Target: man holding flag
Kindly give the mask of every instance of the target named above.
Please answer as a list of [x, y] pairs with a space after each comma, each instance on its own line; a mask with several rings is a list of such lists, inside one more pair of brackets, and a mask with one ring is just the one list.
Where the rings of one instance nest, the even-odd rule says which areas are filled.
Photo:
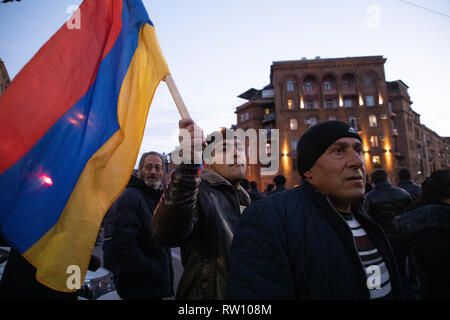
[[70, 29], [65, 25], [48, 41], [21, 71], [0, 98], [0, 200], [0, 233], [13, 248], [35, 267], [37, 281], [54, 290], [62, 292], [72, 292], [77, 289], [68, 285], [69, 276], [79, 274], [79, 282], [83, 282], [104, 213], [125, 188], [135, 164], [142, 139], [150, 104], [159, 82], [170, 73], [158, 44], [153, 24], [140, 0], [84, 0], [77, 13], [82, 17], [81, 29]]

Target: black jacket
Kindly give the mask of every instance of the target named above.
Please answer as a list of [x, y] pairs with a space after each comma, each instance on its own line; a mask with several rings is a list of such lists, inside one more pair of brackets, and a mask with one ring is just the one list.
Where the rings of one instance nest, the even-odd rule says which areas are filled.
[[413, 204], [414, 207], [418, 207], [420, 205], [422, 198], [422, 187], [419, 185], [414, 183], [410, 180], [401, 180], [399, 183], [398, 187], [399, 187], [405, 190], [410, 194]]
[[[230, 276], [226, 291], [226, 298], [233, 299], [370, 299], [370, 294], [366, 284], [367, 279], [351, 231], [346, 222], [331, 205], [327, 197], [321, 193], [314, 191], [310, 183], [304, 182], [301, 186], [254, 203], [243, 213], [231, 248]], [[355, 203], [352, 209], [355, 217], [368, 234], [384, 260], [390, 275], [392, 291], [395, 298], [403, 298], [395, 259], [387, 239], [380, 227], [364, 213], [359, 203]]]
[[424, 206], [406, 213], [394, 222], [402, 236], [406, 238], [411, 245], [409, 253], [409, 257], [415, 270], [420, 278], [420, 287], [419, 291], [421, 299], [450, 299], [450, 225], [450, 205], [444, 203]]
[[173, 172], [169, 183], [154, 215], [152, 229], [154, 237], [163, 244], [170, 247], [176, 247], [180, 246], [182, 262], [184, 269], [176, 294], [176, 299], [223, 299], [228, 278], [228, 267], [231, 243], [238, 220], [244, 207], [249, 205], [250, 199], [247, 193], [240, 185], [238, 190], [223, 177], [211, 170], [204, 168], [198, 176], [198, 166], [187, 166], [183, 165]]
[[151, 234], [152, 216], [157, 203], [163, 191], [150, 189], [143, 181], [133, 176], [125, 191], [117, 200], [117, 211], [113, 229], [112, 244], [119, 266], [117, 284], [117, 290], [120, 296], [125, 299], [156, 299], [173, 295], [173, 274], [170, 249], [164, 247], [152, 238]]
[[384, 229], [388, 236], [395, 234], [395, 229], [393, 225], [393, 222], [396, 217], [411, 209], [412, 202], [409, 193], [403, 189], [392, 186], [389, 182], [383, 182], [385, 183], [376, 184], [374, 189], [368, 193], [366, 195], [364, 202], [364, 207], [368, 215]]

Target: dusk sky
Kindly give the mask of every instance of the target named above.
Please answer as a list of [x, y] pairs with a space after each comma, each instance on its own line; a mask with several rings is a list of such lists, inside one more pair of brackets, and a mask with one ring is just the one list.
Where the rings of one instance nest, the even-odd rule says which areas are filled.
[[[413, 0], [409, 1], [393, 0], [346, 0], [342, 1], [322, 0], [311, 1], [295, 0], [228, 0], [224, 1], [202, 0], [143, 0], [149, 15], [155, 26], [161, 47], [175, 81], [193, 119], [208, 133], [222, 127], [229, 127], [236, 122], [235, 108], [246, 101], [236, 97], [250, 88], [260, 89], [269, 83], [270, 67], [273, 61], [311, 59], [317, 56], [328, 58], [381, 55], [388, 59], [385, 65], [386, 80], [391, 81], [400, 79], [408, 85], [414, 111], [421, 115], [421, 122], [442, 136], [450, 136], [450, 80], [450, 0]], [[24, 0], [14, 3], [0, 3], [0, 57], [4, 62], [12, 79], [40, 48], [70, 16], [70, 6], [78, 5], [83, 1], [67, 0]], [[149, 114], [141, 152], [152, 150], [166, 153], [172, 151], [177, 144], [179, 116], [165, 83], [161, 83], [155, 95]]]

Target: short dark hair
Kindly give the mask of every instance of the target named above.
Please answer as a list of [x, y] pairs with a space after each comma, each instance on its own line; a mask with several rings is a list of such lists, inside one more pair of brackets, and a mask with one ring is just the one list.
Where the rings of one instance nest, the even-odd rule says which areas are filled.
[[433, 173], [423, 184], [423, 194], [422, 199], [423, 205], [434, 204], [438, 203], [446, 199], [450, 199], [450, 170], [438, 170]]
[[253, 189], [257, 189], [257, 183], [255, 181], [251, 181], [250, 183], [250, 187]]
[[284, 186], [286, 182], [286, 178], [282, 175], [278, 175], [274, 177], [273, 180], [275, 182], [276, 186]]
[[388, 176], [386, 171], [382, 169], [377, 169], [379, 170], [375, 170], [371, 175], [371, 179], [374, 184], [383, 183], [381, 182], [386, 182]]
[[274, 184], [270, 183], [272, 184], [268, 184], [267, 187], [267, 191], [272, 191], [274, 188]]
[[398, 172], [398, 176], [399, 180], [406, 180], [411, 179], [411, 176], [409, 170], [406, 168], [401, 168]]
[[143, 153], [140, 159], [139, 163], [138, 170], [141, 170], [144, 164], [146, 157], [150, 155], [155, 155], [159, 157], [160, 157], [162, 165], [162, 169], [164, 169], [164, 157], [159, 153], [155, 151], [149, 151], [151, 152], [147, 152]]
[[250, 189], [249, 188], [249, 182], [248, 180], [244, 178], [244, 180], [243, 178], [240, 182], [240, 185], [246, 190]]

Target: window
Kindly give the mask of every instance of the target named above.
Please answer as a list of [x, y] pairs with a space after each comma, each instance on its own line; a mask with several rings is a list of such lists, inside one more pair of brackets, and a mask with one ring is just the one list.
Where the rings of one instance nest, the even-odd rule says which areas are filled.
[[373, 85], [373, 81], [371, 77], [369, 76], [365, 76], [364, 79], [364, 84], [366, 88], [371, 88]]
[[370, 138], [370, 142], [372, 147], [379, 147], [378, 136], [371, 136]]
[[345, 81], [342, 81], [342, 88], [346, 89], [349, 88], [349, 82], [347, 80], [343, 80]]
[[369, 121], [370, 127], [377, 127], [377, 119], [375, 115], [370, 115], [369, 117]]
[[368, 107], [373, 106], [375, 105], [374, 101], [374, 97], [372, 96], [366, 96], [366, 104]]
[[291, 141], [291, 151], [296, 151], [297, 147], [297, 139], [292, 138]]
[[290, 119], [290, 130], [297, 130], [298, 128], [298, 123], [296, 119]]
[[244, 122], [245, 120], [245, 116], [243, 112], [240, 116], [240, 122]]
[[265, 110], [265, 114], [268, 115], [270, 112], [270, 108], [266, 108]]
[[293, 110], [294, 108], [294, 100], [288, 100], [288, 108], [289, 110]]
[[313, 101], [307, 101], [307, 109], [313, 109], [314, 108], [314, 104]]
[[246, 112], [245, 115], [245, 121], [249, 120], [249, 112]]
[[381, 161], [380, 156], [374, 155], [372, 158], [372, 163], [373, 163], [375, 167], [380, 167], [381, 165]]
[[348, 99], [347, 99], [345, 100], [344, 101], [344, 106], [347, 107], [352, 107], [352, 100]]
[[350, 116], [349, 119], [350, 126], [351, 126], [356, 130], [358, 130], [357, 119], [355, 116]]
[[324, 90], [331, 90], [331, 83], [329, 81], [325, 81], [324, 84]]
[[392, 113], [393, 112], [392, 109], [392, 103], [390, 102], [389, 101], [388, 106], [389, 112]]
[[294, 91], [294, 82], [291, 80], [287, 80], [287, 91]]
[[310, 82], [306, 82], [304, 86], [306, 92], [307, 91], [312, 91], [312, 83]]
[[305, 121], [306, 124], [310, 127], [316, 124], [317, 124], [317, 118], [313, 117], [312, 117]]
[[333, 108], [333, 100], [326, 100], [325, 103], [325, 108], [328, 109]]

